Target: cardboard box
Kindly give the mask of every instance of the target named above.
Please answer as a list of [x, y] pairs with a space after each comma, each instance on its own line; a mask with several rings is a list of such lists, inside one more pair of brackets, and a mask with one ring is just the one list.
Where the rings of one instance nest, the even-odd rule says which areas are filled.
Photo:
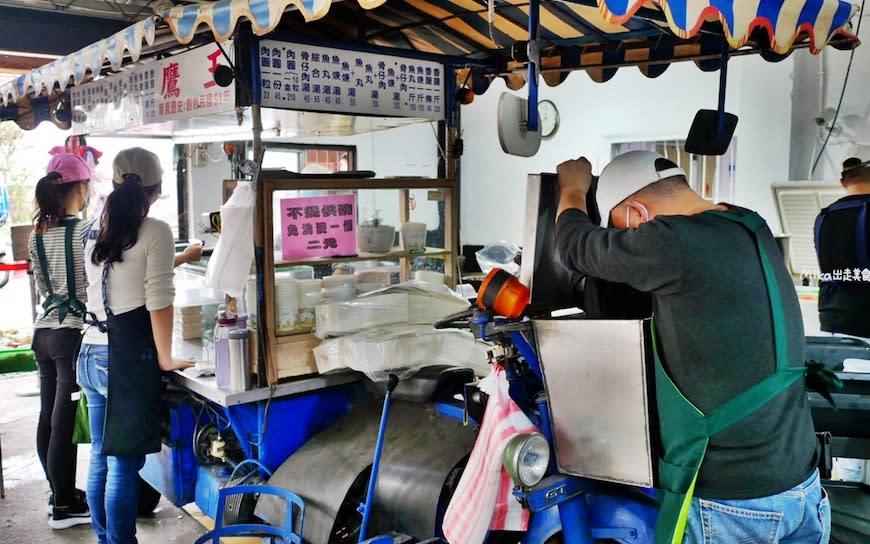
[[10, 226], [12, 245], [12, 259], [16, 261], [25, 261], [30, 260], [29, 249], [29, 237], [34, 225], [30, 224], [26, 224], [22, 225], [14, 225]]
[[292, 377], [301, 376], [318, 373], [314, 357], [313, 348], [320, 344], [321, 340], [309, 333], [287, 337], [278, 338], [277, 363], [277, 380]]
[[[320, 344], [320, 340], [310, 333], [303, 333], [290, 336], [278, 337], [276, 355], [273, 367], [267, 368], [267, 382], [272, 385], [285, 378], [299, 377], [318, 373], [313, 352], [313, 348]], [[252, 330], [250, 349], [251, 372], [257, 375], [257, 340], [256, 333]]]

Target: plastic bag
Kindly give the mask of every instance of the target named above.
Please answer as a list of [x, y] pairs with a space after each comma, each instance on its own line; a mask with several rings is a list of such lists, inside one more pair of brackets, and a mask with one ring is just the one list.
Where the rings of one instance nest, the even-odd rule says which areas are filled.
[[205, 278], [205, 285], [235, 298], [242, 296], [247, 278], [250, 273], [254, 255], [254, 235], [253, 230], [255, 194], [251, 183], [239, 183], [226, 203], [220, 207], [222, 231], [213, 253], [209, 260]]
[[427, 325], [400, 325], [373, 328], [366, 331], [325, 341], [313, 349], [318, 372], [322, 373], [343, 368], [348, 368], [362, 372], [374, 382], [382, 381], [391, 373], [404, 380], [426, 366], [446, 364], [472, 368], [478, 376], [488, 372], [487, 354], [488, 344], [475, 340], [471, 332], [454, 329], [437, 330]]
[[404, 324], [431, 324], [442, 318], [466, 309], [469, 305], [468, 301], [444, 285], [413, 280], [366, 293], [347, 301], [323, 303], [317, 306], [315, 336], [322, 339], [331, 336], [339, 336], [362, 331], [374, 327]]
[[73, 444], [85, 444], [91, 442], [91, 437], [89, 421], [89, 414], [86, 394], [82, 391], [80, 395], [76, 410], [72, 440]]
[[507, 443], [513, 436], [537, 431], [535, 426], [510, 397], [508, 380], [502, 367], [494, 365], [489, 376], [479, 382], [478, 388], [489, 396], [476, 441], [465, 468], [445, 513], [442, 528], [446, 540], [452, 544], [482, 544], [490, 530], [527, 531], [531, 512], [522, 506], [512, 494], [514, 484], [501, 462], [502, 454]]
[[485, 274], [489, 273], [493, 268], [501, 268], [514, 275], [518, 275], [520, 270], [520, 266], [516, 261], [517, 256], [521, 254], [521, 249], [517, 246], [511, 243], [504, 241], [487, 245], [482, 249], [475, 253], [476, 259], [481, 270]]

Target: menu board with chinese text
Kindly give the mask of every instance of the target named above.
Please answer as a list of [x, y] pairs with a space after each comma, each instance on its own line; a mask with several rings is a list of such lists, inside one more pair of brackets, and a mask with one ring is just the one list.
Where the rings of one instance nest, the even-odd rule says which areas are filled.
[[445, 66], [435, 62], [272, 40], [261, 40], [259, 46], [260, 89], [262, 106], [284, 109], [421, 118], [440, 120], [445, 118], [444, 90]]
[[[214, 80], [213, 73], [220, 64], [229, 64], [216, 44], [206, 46], [132, 68], [123, 72], [89, 83], [71, 88], [74, 133], [108, 132], [176, 119], [182, 119], [232, 111], [235, 107], [235, 86], [219, 87]], [[232, 43], [223, 44], [224, 51], [232, 52]]]
[[356, 198], [354, 194], [316, 197], [285, 198], [280, 200], [282, 256], [284, 260], [289, 260], [321, 257], [355, 255], [357, 250], [356, 245]]

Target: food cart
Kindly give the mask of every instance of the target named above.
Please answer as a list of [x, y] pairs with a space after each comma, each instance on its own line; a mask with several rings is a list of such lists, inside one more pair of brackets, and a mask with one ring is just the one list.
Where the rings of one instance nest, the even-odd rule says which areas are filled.
[[[505, 137], [530, 154], [540, 140], [537, 100], [538, 80], [556, 86], [578, 69], [604, 83], [621, 67], [636, 66], [648, 77], [658, 77], [672, 62], [693, 61], [703, 70], [723, 69], [731, 56], [758, 53], [773, 62], [804, 46], [816, 53], [827, 45], [847, 50], [858, 45], [848, 26], [857, 6], [840, 0], [738, 3], [597, 0], [562, 2], [427, 1], [223, 0], [171, 7], [89, 47], [37, 69], [0, 88], [0, 117], [30, 129], [45, 120], [78, 133], [143, 134], [177, 137], [184, 131], [201, 142], [234, 140], [233, 183], [250, 184], [256, 196], [254, 221], [255, 312], [257, 316], [251, 390], [231, 391], [216, 386], [215, 380], [177, 372], [168, 378], [173, 387], [166, 401], [164, 450], [150, 457], [143, 476], [175, 505], [192, 502], [214, 517], [218, 488], [241, 477], [256, 479], [272, 474], [271, 483], [296, 489], [313, 506], [306, 511], [305, 538], [318, 543], [353, 540], [357, 506], [370, 466], [378, 410], [368, 381], [353, 371], [318, 374], [312, 365], [314, 341], [306, 329], [280, 331], [276, 269], [378, 259], [396, 261], [400, 280], [409, 279], [416, 253], [399, 247], [377, 256], [356, 251], [295, 256], [272, 251], [288, 226], [277, 229], [273, 208], [281, 205], [284, 190], [339, 194], [376, 190], [393, 192], [396, 221], [411, 222], [411, 195], [438, 203], [440, 245], [425, 248], [422, 256], [437, 261], [448, 284], [456, 284], [460, 201], [461, 107], [500, 77], [513, 89], [528, 88], [528, 101], [518, 103], [512, 116], [499, 111]], [[394, 529], [423, 538], [440, 533], [439, 520], [474, 439], [473, 430], [450, 418], [457, 408], [450, 398], [462, 390], [451, 371], [442, 370], [410, 383], [405, 408], [393, 424], [396, 447], [382, 466], [375, 500], [383, 529]], [[264, 142], [289, 137], [350, 134], [422, 121], [437, 123], [441, 152], [437, 179], [367, 179], [354, 176], [308, 177], [263, 170]], [[176, 346], [180, 355], [200, 356], [202, 347], [193, 343]], [[238, 135], [239, 129], [250, 132], [250, 144]]]

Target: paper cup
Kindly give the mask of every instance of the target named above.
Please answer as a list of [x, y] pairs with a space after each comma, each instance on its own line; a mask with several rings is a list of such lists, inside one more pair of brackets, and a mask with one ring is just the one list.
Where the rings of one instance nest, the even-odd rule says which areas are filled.
[[425, 253], [426, 231], [427, 227], [425, 223], [419, 222], [408, 222], [401, 225], [401, 236], [403, 249], [412, 253]]

